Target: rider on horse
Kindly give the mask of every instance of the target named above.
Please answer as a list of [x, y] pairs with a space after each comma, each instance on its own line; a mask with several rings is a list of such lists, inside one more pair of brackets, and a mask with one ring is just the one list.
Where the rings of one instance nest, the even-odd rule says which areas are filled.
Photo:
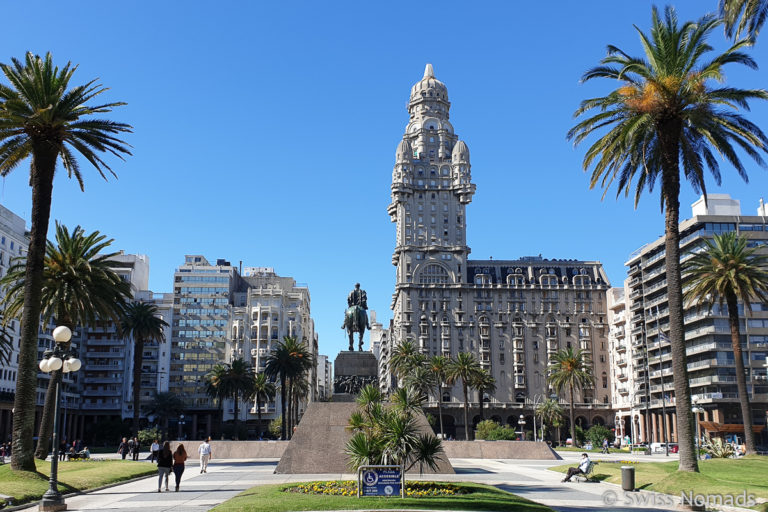
[[359, 332], [359, 350], [362, 350], [364, 331], [370, 327], [366, 310], [368, 309], [366, 292], [360, 288], [360, 283], [355, 283], [355, 289], [350, 292], [348, 296], [348, 308], [345, 314], [345, 320], [342, 329], [346, 329], [349, 335], [350, 343], [350, 351], [353, 350], [353, 346], [352, 337], [354, 332]]

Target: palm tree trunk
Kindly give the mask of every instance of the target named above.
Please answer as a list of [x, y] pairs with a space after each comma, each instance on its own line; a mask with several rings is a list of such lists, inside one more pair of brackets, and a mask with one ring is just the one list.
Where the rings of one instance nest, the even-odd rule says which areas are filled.
[[[61, 382], [62, 397], [63, 395], [63, 380], [59, 376], [62, 371], [61, 369], [50, 373], [50, 379], [46, 394], [39, 430], [37, 447], [35, 453], [35, 458], [42, 460], [46, 460], [49, 451], [51, 438], [53, 431], [53, 419], [55, 407], [56, 381]], [[67, 326], [73, 333], [75, 328], [70, 317], [64, 313], [59, 312], [56, 319], [59, 325]], [[68, 350], [72, 342], [68, 342], [65, 347]], [[59, 442], [64, 441], [61, 438]]]
[[754, 433], [751, 410], [747, 388], [740, 338], [739, 320], [738, 311], [738, 303], [735, 295], [731, 290], [726, 296], [731, 334], [731, 338], [734, 355], [737, 385], [744, 427], [744, 436], [746, 451], [747, 455], [756, 453], [756, 445]]
[[281, 371], [280, 375], [281, 385], [281, 425], [281, 440], [286, 440], [286, 425], [287, 421], [286, 414], [286, 377], [284, 371]]
[[469, 432], [468, 421], [468, 411], [469, 407], [468, 398], [468, 391], [465, 379], [462, 379], [464, 398], [464, 420], [465, 440], [470, 440], [468, 432]]
[[569, 389], [570, 391], [570, 405], [569, 410], [570, 428], [570, 432], [573, 446], [579, 446], [575, 434], [574, 409], [574, 387], [572, 382]]
[[261, 405], [262, 403], [257, 394], [257, 405], [258, 427], [258, 434], [261, 439], [262, 436], [262, 430], [263, 432]]
[[142, 368], [144, 340], [142, 339], [134, 340], [135, 345], [134, 349], [133, 366], [133, 421], [132, 428], [134, 435], [138, 435], [139, 427], [141, 399], [140, 392]]
[[439, 417], [440, 435], [441, 439], [444, 439], [443, 421], [442, 414], [442, 409], [441, 405], [442, 397], [441, 391], [442, 383], [439, 383], [437, 389], [437, 395], [438, 413]]
[[24, 299], [22, 315], [17, 378], [14, 405], [11, 466], [13, 470], [35, 471], [33, 444], [34, 423], [36, 410], [37, 358], [38, 335], [43, 283], [44, 261], [52, 197], [53, 179], [57, 156], [57, 152], [47, 144], [39, 144], [32, 148], [31, 180], [32, 199], [30, 241], [26, 257], [25, 272]]
[[235, 440], [239, 440], [238, 432], [239, 430], [239, 402], [238, 398], [239, 392], [235, 388], [234, 395], [234, 436]]
[[681, 119], [660, 120], [657, 126], [662, 158], [662, 195], [665, 206], [665, 227], [666, 273], [669, 310], [669, 331], [672, 359], [673, 379], [675, 395], [679, 452], [679, 471], [699, 472], [694, 442], [694, 430], [684, 333], [682, 283], [680, 266], [679, 233], [679, 201], [680, 183], [679, 160], [679, 135], [682, 128]]

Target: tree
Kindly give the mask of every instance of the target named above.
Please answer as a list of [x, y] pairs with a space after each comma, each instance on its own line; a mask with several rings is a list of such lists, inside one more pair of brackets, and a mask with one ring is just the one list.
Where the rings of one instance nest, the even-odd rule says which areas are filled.
[[442, 411], [442, 389], [445, 384], [447, 368], [451, 361], [451, 359], [443, 356], [437, 356], [437, 355], [428, 360], [427, 366], [429, 370], [433, 375], [438, 409], [440, 432], [441, 439], [444, 438]]
[[488, 370], [482, 369], [474, 376], [471, 383], [471, 387], [475, 388], [478, 391], [480, 403], [480, 416], [481, 422], [484, 418], [484, 395], [487, 393], [491, 395], [495, 393], [497, 388], [495, 379]]
[[147, 403], [144, 409], [147, 415], [154, 415], [158, 421], [162, 426], [164, 437], [168, 438], [168, 427], [169, 419], [173, 417], [177, 417], [182, 414], [185, 408], [184, 401], [178, 396], [171, 392], [155, 392], [151, 401]]
[[761, 27], [768, 16], [768, 0], [720, 0], [719, 5], [720, 13], [724, 21], [726, 36], [739, 38], [743, 32], [744, 35], [754, 39], [758, 34]]
[[129, 337], [133, 339], [133, 384], [132, 388], [133, 396], [133, 413], [132, 430], [135, 434], [139, 429], [140, 407], [140, 390], [144, 347], [146, 343], [162, 343], [165, 339], [164, 328], [169, 326], [160, 316], [158, 309], [156, 305], [139, 301], [130, 303], [125, 307], [119, 327], [119, 331], [123, 337]]
[[574, 393], [576, 389], [583, 389], [591, 386], [595, 383], [592, 371], [592, 363], [583, 350], [574, 351], [571, 347], [555, 352], [550, 361], [547, 379], [548, 383], [559, 393], [568, 389], [570, 399], [569, 404], [569, 412], [571, 439], [576, 447], [577, 441], [575, 434], [574, 409]]
[[[47, 323], [53, 320], [74, 332], [77, 326], [92, 325], [99, 321], [110, 321], [117, 322], [127, 299], [131, 298], [131, 288], [113, 269], [115, 262], [111, 259], [119, 253], [102, 253], [114, 241], [96, 231], [87, 235], [79, 225], [71, 232], [63, 225], [56, 223], [55, 244], [47, 241], [44, 262], [43, 284], [41, 301], [43, 322]], [[6, 314], [6, 320], [20, 317], [23, 309], [26, 272], [23, 260], [18, 257], [0, 282], [0, 287], [7, 289], [2, 301]], [[51, 372], [40, 424], [38, 440], [35, 457], [41, 460], [47, 459], [53, 427], [56, 387], [61, 383], [62, 369]]]
[[82, 191], [84, 183], [75, 154], [80, 153], [105, 180], [108, 173], [116, 175], [99, 154], [109, 153], [121, 159], [130, 153], [127, 145], [115, 135], [131, 131], [131, 125], [89, 117], [95, 114], [107, 113], [125, 103], [113, 102], [90, 106], [89, 102], [107, 90], [94, 80], [69, 89], [69, 82], [77, 67], [68, 63], [60, 69], [54, 65], [50, 52], [43, 58], [27, 52], [24, 63], [14, 58], [10, 64], [0, 64], [0, 69], [11, 86], [0, 84], [0, 176], [5, 176], [30, 157], [30, 183], [32, 191], [31, 225], [25, 272], [20, 347], [13, 420], [12, 469], [35, 471], [32, 445], [33, 441], [37, 376], [37, 346], [43, 284], [44, 260], [52, 197], [53, 181], [58, 158], [70, 178], [74, 175]]
[[260, 433], [263, 428], [262, 421], [262, 405], [273, 400], [276, 394], [276, 386], [267, 377], [265, 373], [257, 373], [254, 380], [253, 391], [253, 395], [256, 401]]
[[594, 167], [589, 187], [602, 186], [607, 191], [615, 180], [619, 194], [629, 195], [635, 181], [635, 206], [646, 188], [652, 192], [655, 185], [660, 185], [660, 202], [665, 215], [665, 253], [671, 347], [680, 454], [679, 471], [699, 471], [694, 449], [694, 436], [685, 350], [679, 244], [679, 201], [681, 170], [694, 189], [706, 195], [704, 171], [707, 167], [718, 185], [722, 181], [716, 153], [723, 156], [746, 181], [747, 173], [734, 147], [739, 147], [760, 165], [765, 165], [759, 150], [765, 151], [768, 139], [757, 126], [736, 112], [739, 107], [747, 108], [750, 99], [768, 99], [768, 93], [760, 89], [747, 90], [711, 84], [724, 80], [724, 65], [734, 63], [756, 68], [754, 60], [741, 51], [752, 43], [748, 40], [739, 40], [723, 53], [709, 60], [704, 57], [713, 49], [705, 40], [722, 21], [709, 16], [679, 25], [674, 8], [667, 6], [663, 20], [654, 7], [650, 37], [638, 29], [645, 55], [644, 59], [631, 56], [614, 46], [608, 46], [608, 53], [599, 66], [585, 72], [583, 81], [605, 78], [623, 85], [606, 96], [584, 100], [575, 116], [589, 115], [569, 131], [568, 138], [579, 144], [587, 137], [605, 128], [609, 131], [590, 146], [583, 160], [584, 170]]
[[546, 425], [559, 428], [563, 417], [563, 412], [562, 408], [556, 399], [549, 398], [540, 403], [536, 408], [535, 412], [541, 419], [542, 424], [541, 428], [542, 432], [542, 441], [546, 432]]
[[469, 422], [468, 417], [469, 403], [468, 398], [469, 388], [476, 375], [481, 369], [480, 365], [473, 355], [469, 353], [459, 352], [455, 360], [451, 361], [447, 368], [446, 375], [448, 383], [452, 385], [460, 380], [464, 398], [464, 422], [465, 440], [470, 440], [469, 433]]
[[205, 390], [206, 394], [218, 404], [220, 416], [220, 423], [223, 428], [224, 423], [223, 414], [223, 405], [224, 401], [230, 394], [230, 390], [226, 388], [226, 380], [227, 366], [218, 362], [204, 378]]
[[757, 253], [758, 247], [749, 248], [747, 239], [733, 231], [714, 235], [714, 240], [704, 240], [704, 250], [696, 253], [683, 265], [684, 277], [689, 287], [684, 296], [688, 305], [707, 303], [711, 305], [717, 300], [720, 306], [727, 305], [737, 385], [745, 434], [746, 454], [756, 453], [756, 446], [742, 353], [738, 305], [740, 300], [746, 311], [751, 311], [751, 301], [756, 299], [764, 303], [768, 294], [768, 256]]
[[435, 381], [434, 374], [425, 365], [419, 365], [410, 369], [403, 379], [404, 385], [418, 391], [421, 395], [428, 396], [429, 392], [434, 389]]
[[405, 340], [395, 347], [390, 357], [390, 369], [395, 376], [399, 379], [403, 379], [411, 369], [420, 363], [424, 356], [417, 349], [413, 342]]
[[210, 396], [218, 399], [220, 406], [226, 398], [234, 401], [234, 435], [237, 440], [239, 429], [239, 408], [240, 400], [246, 400], [252, 397], [255, 391], [255, 374], [253, 369], [240, 357], [227, 364], [217, 364], [206, 377], [206, 392]]
[[277, 343], [266, 360], [265, 372], [268, 377], [280, 379], [281, 415], [283, 419], [281, 427], [281, 439], [286, 440], [287, 436], [286, 426], [288, 417], [286, 413], [289, 395], [287, 385], [289, 379], [302, 374], [314, 364], [312, 356], [303, 344], [294, 337], [285, 336], [282, 341]]

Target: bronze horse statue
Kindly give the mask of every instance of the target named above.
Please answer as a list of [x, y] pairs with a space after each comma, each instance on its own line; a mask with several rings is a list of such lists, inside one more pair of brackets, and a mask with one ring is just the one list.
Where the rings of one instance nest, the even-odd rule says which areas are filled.
[[363, 351], [363, 337], [366, 329], [370, 329], [367, 314], [364, 308], [358, 305], [353, 304], [346, 310], [343, 328], [347, 331], [349, 339], [349, 351], [354, 351], [354, 345], [353, 336], [355, 332], [359, 333], [359, 351]]

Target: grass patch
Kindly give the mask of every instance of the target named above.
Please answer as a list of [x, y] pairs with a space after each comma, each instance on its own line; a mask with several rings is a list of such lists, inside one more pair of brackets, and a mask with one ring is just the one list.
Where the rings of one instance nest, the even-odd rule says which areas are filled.
[[[466, 510], [483, 511], [513, 510], [521, 512], [553, 512], [550, 508], [524, 499], [491, 486], [464, 482], [460, 483], [436, 483], [437, 485], [459, 489], [454, 495], [398, 498], [371, 497], [361, 498], [354, 496], [315, 494], [291, 491], [297, 488], [299, 483], [256, 486], [221, 504], [212, 510], [219, 512], [226, 511], [275, 512], [317, 510], [354, 510], [358, 509], [377, 510], [400, 509]], [[346, 482], [305, 482], [302, 486], [344, 487]]]
[[[60, 492], [66, 493], [91, 489], [141, 476], [156, 474], [157, 470], [154, 465], [120, 460], [88, 460], [84, 461], [58, 462], [58, 487]], [[40, 499], [49, 487], [50, 461], [42, 461], [35, 459], [37, 472], [17, 471], [12, 471], [9, 464], [0, 465], [0, 493], [11, 496], [14, 504], [21, 504]]]
[[[585, 452], [590, 453], [602, 453], [602, 447], [598, 447], [587, 450], [587, 449], [576, 447], [568, 447], [560, 446], [555, 448], [556, 451], [571, 452], [577, 452], [581, 453]], [[627, 448], [623, 448], [617, 449], [612, 446], [609, 449], [611, 453], [630, 453], [630, 450]]]
[[[695, 494], [711, 494], [738, 495], [746, 490], [747, 494], [753, 494], [759, 499], [768, 500], [768, 457], [755, 455], [737, 459], [715, 459], [699, 461], [700, 473], [677, 472], [678, 461], [659, 463], [634, 463], [636, 486], [640, 489], [648, 490], [680, 496], [681, 492], [691, 491]], [[595, 479], [617, 484], [621, 483], [621, 466], [628, 463], [599, 462], [592, 473]], [[549, 468], [564, 474], [571, 464]], [[762, 503], [754, 509], [768, 512], [768, 504]]]

